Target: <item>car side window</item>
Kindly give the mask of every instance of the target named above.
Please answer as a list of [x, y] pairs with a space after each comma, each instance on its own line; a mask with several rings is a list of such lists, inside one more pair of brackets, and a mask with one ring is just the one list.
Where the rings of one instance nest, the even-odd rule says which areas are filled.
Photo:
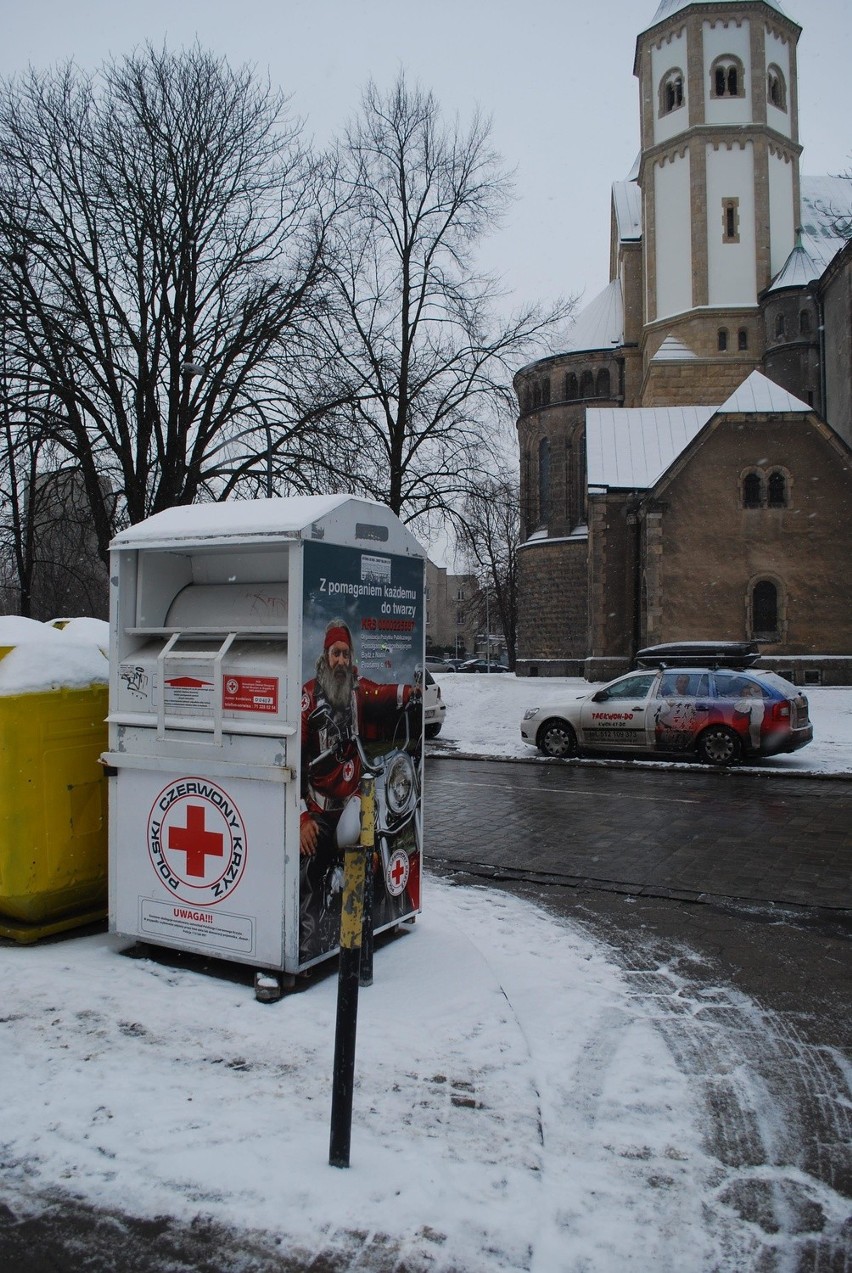
[[595, 699], [600, 702], [646, 697], [657, 674], [652, 672], [629, 677], [599, 692]]
[[736, 672], [716, 671], [714, 675], [715, 683], [715, 692], [717, 698], [740, 700], [744, 698], [772, 698], [771, 694], [757, 681]]
[[679, 698], [705, 696], [709, 693], [709, 679], [706, 674], [688, 673], [672, 671], [664, 674], [661, 679], [659, 694], [660, 698]]

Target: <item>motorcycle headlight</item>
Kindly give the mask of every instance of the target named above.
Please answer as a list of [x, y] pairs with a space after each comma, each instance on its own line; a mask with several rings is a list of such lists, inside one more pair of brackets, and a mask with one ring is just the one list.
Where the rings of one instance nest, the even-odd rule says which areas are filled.
[[393, 759], [389, 766], [385, 776], [385, 794], [388, 808], [392, 814], [399, 815], [407, 810], [415, 789], [414, 765], [411, 757], [405, 754], [400, 754]]

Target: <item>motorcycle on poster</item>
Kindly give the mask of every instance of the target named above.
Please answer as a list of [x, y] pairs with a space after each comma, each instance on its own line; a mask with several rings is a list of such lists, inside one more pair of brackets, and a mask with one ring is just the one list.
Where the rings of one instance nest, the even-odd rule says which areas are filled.
[[418, 912], [420, 905], [422, 814], [422, 709], [421, 686], [425, 633], [423, 562], [418, 559], [309, 541], [305, 546], [303, 564], [303, 653], [301, 709], [300, 908], [300, 963], [306, 964], [329, 954], [338, 946], [344, 848], [357, 842], [360, 829], [360, 782], [364, 773], [375, 778], [375, 847], [370, 866], [373, 873], [373, 925], [376, 932]]

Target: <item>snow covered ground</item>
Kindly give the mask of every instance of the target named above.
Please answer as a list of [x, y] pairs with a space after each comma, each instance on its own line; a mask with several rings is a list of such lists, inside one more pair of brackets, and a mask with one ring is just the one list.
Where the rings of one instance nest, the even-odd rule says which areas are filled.
[[[435, 1273], [623, 1273], [736, 1273], [759, 1268], [795, 1269], [802, 1246], [812, 1235], [840, 1246], [851, 1204], [795, 1167], [797, 1115], [793, 1100], [767, 1089], [757, 1067], [775, 1048], [781, 1073], [788, 1067], [789, 1046], [770, 1016], [740, 993], [691, 976], [689, 952], [664, 970], [666, 996], [619, 967], [604, 943], [522, 901], [485, 889], [457, 888], [427, 877], [423, 914], [413, 928], [376, 953], [375, 984], [360, 995], [351, 1168], [327, 1166], [336, 976], [320, 978], [272, 1007], [256, 1003], [249, 985], [164, 962], [125, 956], [126, 941], [106, 934], [82, 935], [29, 947], [0, 945], [0, 1069], [6, 1113], [0, 1126], [0, 1199], [20, 1219], [37, 1214], [67, 1197], [136, 1216], [198, 1217], [278, 1237], [281, 1251], [321, 1252], [341, 1267], [427, 1269]], [[440, 745], [480, 755], [533, 758], [517, 732], [522, 710], [566, 688], [584, 693], [585, 682], [445, 675], [438, 678], [449, 709]], [[773, 767], [852, 773], [852, 690], [810, 691], [816, 743]], [[758, 1167], [733, 1165], [714, 1145], [711, 1111], [720, 1074], [761, 1145]], [[745, 1217], [735, 1200], [744, 1187], [766, 1190], [772, 1216], [763, 1228]], [[840, 1063], [814, 1079], [829, 1100]]]

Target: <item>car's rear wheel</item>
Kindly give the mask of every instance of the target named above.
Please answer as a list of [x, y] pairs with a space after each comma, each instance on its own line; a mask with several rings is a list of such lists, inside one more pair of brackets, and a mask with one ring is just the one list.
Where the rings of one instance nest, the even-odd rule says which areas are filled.
[[426, 725], [424, 730], [426, 738], [433, 738], [438, 736], [441, 730], [441, 723], [433, 724]]
[[537, 740], [537, 745], [542, 752], [551, 758], [569, 758], [578, 755], [578, 747], [576, 734], [571, 725], [562, 720], [554, 718], [546, 721], [538, 731]]
[[722, 725], [708, 727], [699, 737], [697, 743], [698, 756], [702, 763], [718, 766], [736, 765], [740, 760], [742, 755], [742, 742], [734, 731]]

